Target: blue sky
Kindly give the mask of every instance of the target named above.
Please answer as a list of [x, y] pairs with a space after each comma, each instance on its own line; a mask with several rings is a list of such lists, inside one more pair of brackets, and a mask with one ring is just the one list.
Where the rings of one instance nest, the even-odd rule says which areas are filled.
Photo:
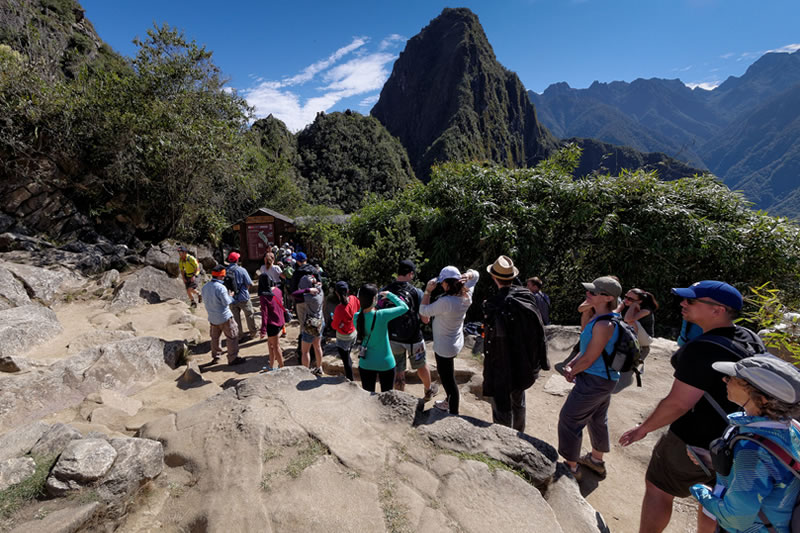
[[679, 78], [690, 86], [714, 87], [731, 75], [739, 76], [761, 55], [770, 50], [793, 51], [800, 48], [800, 0], [503, 0], [467, 1], [455, 4], [434, 0], [308, 1], [237, 1], [226, 3], [201, 0], [81, 0], [83, 6], [101, 38], [124, 55], [135, 55], [132, 38], [142, 37], [153, 24], [168, 23], [214, 52], [213, 60], [229, 80], [228, 85], [247, 98], [259, 117], [273, 113], [295, 132], [313, 120], [317, 112], [351, 109], [368, 114], [407, 39], [415, 35], [446, 7], [467, 7], [477, 14], [500, 63], [517, 73], [526, 88], [541, 92], [552, 83], [564, 81], [577, 88], [585, 88], [593, 82], [630, 81], [640, 77]]

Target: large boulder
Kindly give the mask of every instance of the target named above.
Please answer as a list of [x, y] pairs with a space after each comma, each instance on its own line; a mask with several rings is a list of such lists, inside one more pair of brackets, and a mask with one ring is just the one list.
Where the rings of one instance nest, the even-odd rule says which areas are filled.
[[170, 276], [166, 273], [151, 266], [146, 266], [130, 275], [118, 285], [114, 292], [110, 310], [115, 313], [143, 304], [157, 303], [171, 299], [186, 299], [185, 289], [181, 281]]
[[117, 453], [115, 462], [109, 472], [103, 478], [99, 487], [100, 496], [105, 500], [124, 501], [138, 490], [140, 486], [160, 475], [164, 467], [164, 453], [162, 443], [153, 440], [138, 438], [113, 438], [110, 443]]
[[1, 262], [0, 266], [12, 272], [24, 285], [28, 290], [31, 297], [47, 305], [54, 303], [68, 293], [78, 289], [86, 283], [86, 279], [63, 267], [55, 267], [51, 270], [30, 265], [7, 262]]
[[55, 423], [45, 432], [31, 449], [30, 454], [35, 457], [47, 457], [60, 455], [70, 442], [82, 438], [81, 433], [68, 425], [61, 423]]
[[34, 474], [36, 466], [35, 461], [30, 457], [13, 458], [0, 462], [0, 492], [11, 486], [20, 483], [29, 477]]
[[12, 431], [0, 435], [0, 462], [4, 461], [8, 459], [20, 457], [28, 454], [33, 447], [50, 427], [47, 423], [36, 421], [16, 428]]
[[49, 494], [53, 496], [62, 496], [66, 491], [79, 489], [83, 485], [97, 481], [105, 475], [111, 468], [117, 456], [117, 450], [104, 439], [94, 438], [86, 438], [69, 442], [48, 476], [46, 487]]
[[35, 346], [49, 340], [53, 336], [61, 332], [62, 327], [55, 313], [49, 308], [31, 304], [0, 311], [0, 356], [12, 355], [20, 355]]
[[11, 271], [0, 265], [0, 310], [8, 309], [14, 307], [31, 304], [31, 300], [23, 284]]
[[3, 379], [0, 389], [0, 432], [22, 424], [27, 420], [40, 418], [81, 403], [89, 394], [97, 392], [104, 388], [114, 390], [124, 395], [130, 395], [148, 385], [160, 375], [172, 372], [185, 348], [182, 343], [167, 342], [151, 337], [138, 337], [132, 339], [90, 348], [71, 357], [57, 361], [46, 368], [34, 369], [24, 374], [10, 376]]
[[568, 469], [564, 465], [559, 463], [555, 480], [549, 485], [545, 495], [545, 499], [555, 513], [564, 531], [571, 533], [609, 533], [609, 529], [602, 515], [591, 506], [582, 496], [577, 481], [568, 473]]

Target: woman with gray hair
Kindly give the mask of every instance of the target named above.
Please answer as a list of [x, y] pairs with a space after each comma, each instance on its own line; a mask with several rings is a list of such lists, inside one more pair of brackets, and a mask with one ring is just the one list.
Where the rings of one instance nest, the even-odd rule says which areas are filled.
[[[716, 517], [719, 526], [730, 533], [742, 532], [789, 533], [794, 509], [800, 494], [800, 425], [792, 419], [800, 416], [800, 371], [792, 365], [774, 356], [768, 354], [748, 357], [735, 362], [715, 362], [711, 367], [724, 375], [723, 379], [726, 383], [728, 399], [742, 407], [744, 411], [726, 415], [730, 425], [723, 436], [711, 443], [711, 462], [717, 475], [716, 487], [712, 488], [701, 484], [693, 485], [690, 490], [705, 512]], [[704, 458], [691, 448], [689, 454], [698, 465]]]

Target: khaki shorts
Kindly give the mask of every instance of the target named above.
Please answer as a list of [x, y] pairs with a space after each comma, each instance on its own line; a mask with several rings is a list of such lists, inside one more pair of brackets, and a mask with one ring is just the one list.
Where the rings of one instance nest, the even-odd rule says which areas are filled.
[[406, 354], [410, 362], [411, 370], [416, 370], [426, 365], [426, 354], [424, 340], [417, 343], [402, 343], [390, 341], [391, 350], [396, 362], [396, 372], [399, 374], [406, 370]]
[[701, 468], [693, 463], [687, 454], [685, 442], [672, 432], [668, 430], [659, 440], [653, 450], [646, 474], [646, 479], [661, 490], [675, 497], [685, 498], [691, 495], [689, 488], [693, 485], [700, 483], [713, 486], [716, 478], [712, 470], [712, 476], [708, 476]]

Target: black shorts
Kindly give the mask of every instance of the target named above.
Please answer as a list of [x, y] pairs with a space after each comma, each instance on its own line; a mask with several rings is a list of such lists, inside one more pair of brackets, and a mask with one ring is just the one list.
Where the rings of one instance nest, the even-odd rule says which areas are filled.
[[691, 495], [689, 488], [695, 484], [700, 483], [713, 486], [716, 477], [712, 472], [711, 476], [706, 475], [702, 468], [694, 464], [688, 456], [685, 442], [672, 432], [668, 430], [659, 440], [655, 446], [646, 473], [646, 479], [661, 490], [675, 497], [685, 498]]
[[270, 324], [267, 324], [266, 330], [267, 332], [267, 336], [270, 337], [274, 337], [280, 334], [282, 329], [282, 326], [278, 326]]
[[195, 276], [190, 277], [192, 278], [184, 278], [184, 284], [186, 289], [197, 289], [198, 287]]

